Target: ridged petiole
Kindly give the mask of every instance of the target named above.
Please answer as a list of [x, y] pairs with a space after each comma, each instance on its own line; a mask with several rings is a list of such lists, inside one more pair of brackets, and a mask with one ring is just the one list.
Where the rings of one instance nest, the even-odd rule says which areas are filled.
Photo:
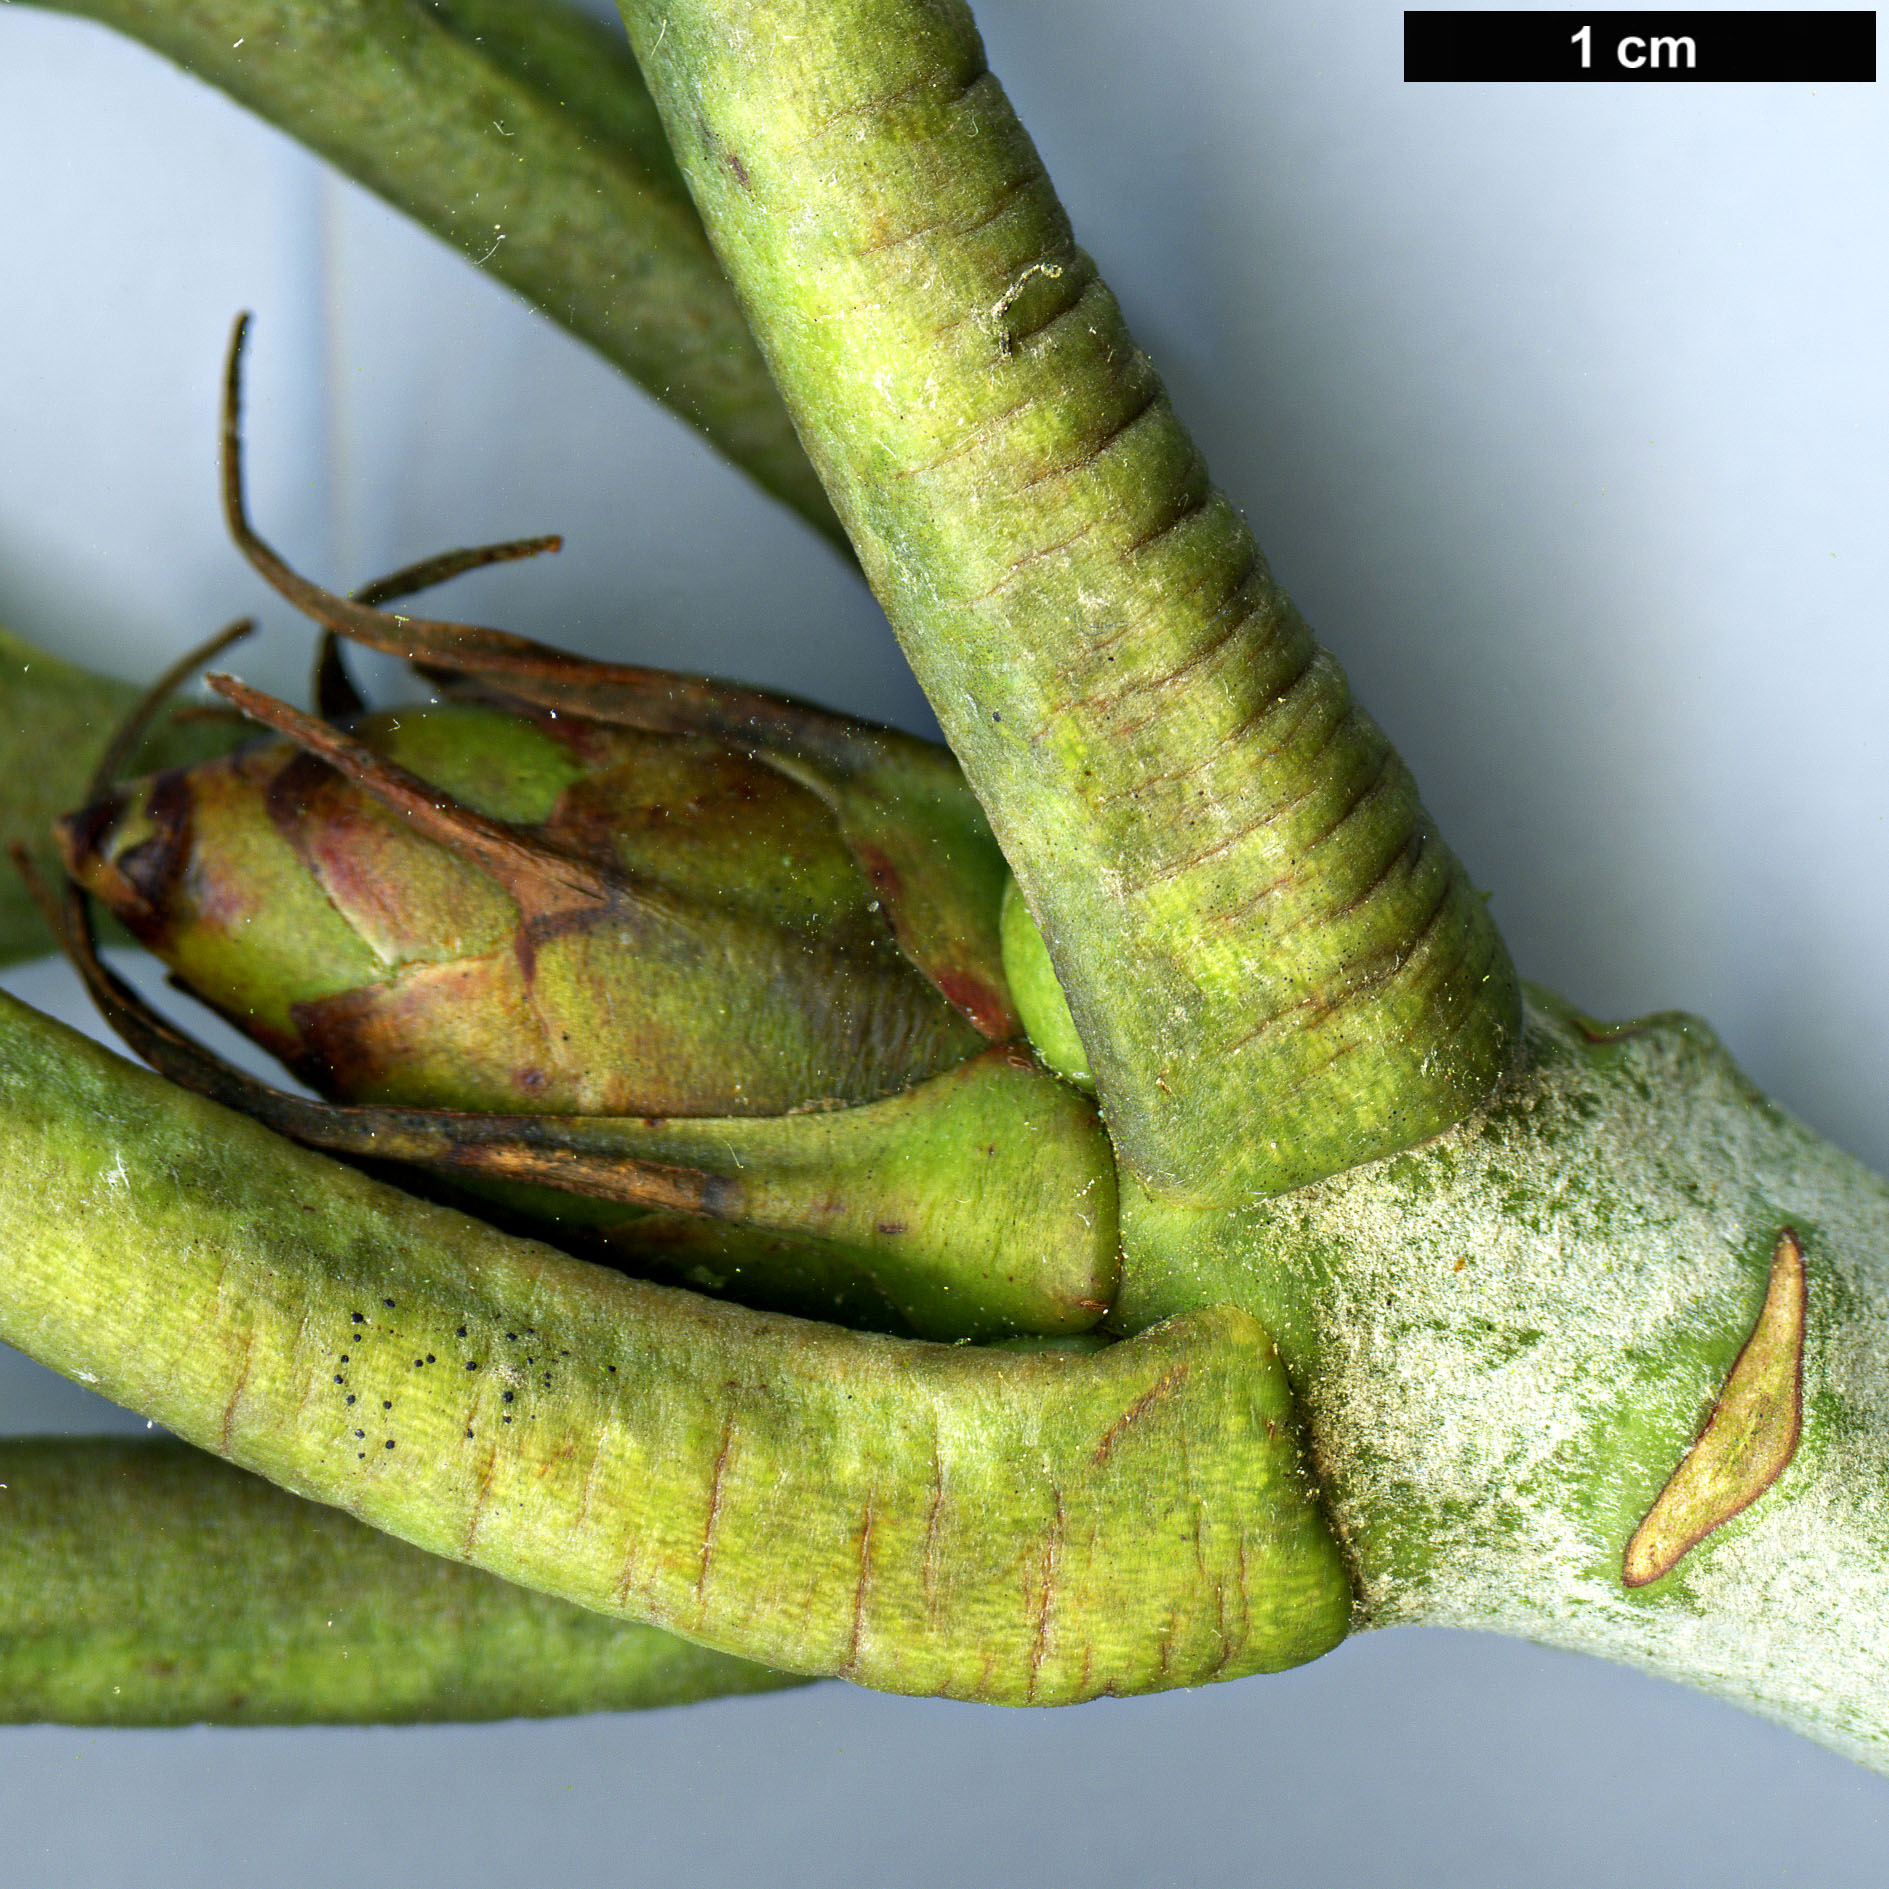
[[1484, 907], [1420, 805], [1411, 778], [1272, 577], [1237, 510], [1216, 488], [1063, 213], [1034, 150], [990, 72], [966, 8], [933, 0], [622, 0], [633, 42], [703, 217], [838, 511], [1005, 849], [1067, 991], [1119, 1152], [1144, 1182], [1201, 1205], [1278, 1192], [1425, 1138], [1471, 1110], [1508, 1063], [1520, 1015], [1515, 977]]
[[367, 1723], [494, 1719], [640, 1709], [796, 1684], [794, 1679], [638, 1625], [612, 1620], [420, 1552], [178, 1443], [99, 1437], [0, 1441], [0, 1721], [119, 1725]]

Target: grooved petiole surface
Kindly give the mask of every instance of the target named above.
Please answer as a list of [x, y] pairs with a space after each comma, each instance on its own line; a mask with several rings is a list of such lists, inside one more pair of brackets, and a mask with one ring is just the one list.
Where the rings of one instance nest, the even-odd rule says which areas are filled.
[[1024, 1704], [1200, 1683], [1314, 1658], [1347, 1630], [1351, 1588], [1303, 1461], [1289, 1384], [1266, 1335], [1244, 1312], [1213, 1310], [1097, 1351], [1022, 1353], [890, 1339], [758, 1312], [630, 1280], [396, 1193], [159, 1081], [8, 1000], [0, 1003], [0, 1337], [204, 1446], [420, 1546], [601, 1611], [630, 1616], [789, 1671], [841, 1674], [872, 1686]]
[[1278, 1191], [1423, 1138], [1471, 1108], [1506, 1066], [1518, 1010], [1512, 974], [1480, 900], [1429, 823], [1408, 774], [1316, 645], [1194, 447], [1070, 227], [961, 7], [906, 0], [627, 0], [624, 13], [690, 185], [816, 464], [997, 833], [1062, 977], [1122, 1157], [1148, 1183], [1201, 1204]]

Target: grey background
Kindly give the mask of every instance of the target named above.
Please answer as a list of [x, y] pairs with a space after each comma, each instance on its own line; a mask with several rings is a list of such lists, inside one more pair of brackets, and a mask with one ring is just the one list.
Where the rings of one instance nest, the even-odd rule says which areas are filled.
[[[1709, 1014], [1759, 1081], [1844, 1146], [1889, 1166], [1889, 654], [1883, 623], [1889, 483], [1884, 111], [1873, 87], [1403, 88], [1398, 10], [1360, 2], [1291, 9], [1218, 0], [986, 0], [991, 54], [1138, 330], [1282, 575], [1405, 753], [1528, 971], [1603, 1014], [1680, 1004]], [[483, 1880], [821, 1884], [1580, 1883], [1627, 1875], [1675, 1884], [1877, 1883], [1889, 1786], [1769, 1726], [1643, 1676], [1476, 1635], [1373, 1635], [1282, 1679], [1044, 1716], [883, 1699], [836, 1688], [638, 1719], [369, 1733], [0, 1731], [0, 1880], [24, 1883], [460, 1883]], [[342, 584], [448, 543], [558, 527], [563, 558], [463, 585], [456, 608], [594, 651], [737, 674], [922, 727], [927, 715], [876, 612], [833, 557], [631, 389], [474, 272], [197, 85], [95, 29], [10, 7], [0, 12], [0, 622], [94, 664], [139, 677], [214, 624], [258, 604], [273, 627], [244, 672], [293, 689], [307, 640], [240, 570], [215, 520], [211, 454], [215, 372], [231, 312], [259, 311], [251, 411], [258, 516], [294, 559]], [[14, 1358], [0, 1359], [0, 1428], [79, 1430], [137, 1423]], [[68, 1001], [60, 974], [38, 966], [8, 981], [38, 1002]]]

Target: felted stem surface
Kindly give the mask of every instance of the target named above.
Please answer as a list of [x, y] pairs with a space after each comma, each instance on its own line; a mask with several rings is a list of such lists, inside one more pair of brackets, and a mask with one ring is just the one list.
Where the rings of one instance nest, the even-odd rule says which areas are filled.
[[1018, 877], [1068, 994], [1119, 1152], [1147, 1184], [1205, 1205], [1279, 1191], [1417, 1141], [1465, 1114], [1506, 1066], [1520, 1010], [1513, 975], [1484, 907], [1420, 806], [1410, 777], [1278, 588], [1236, 510], [1218, 491], [1083, 251], [956, 0], [622, 0], [625, 19], [687, 179], [814, 461]]
[[[1759, 1095], [1700, 1020], [1676, 1014], [1601, 1026], [1537, 992], [1519, 1068], [1482, 1113], [1423, 1147], [1240, 1214], [1186, 1214], [1125, 1194], [1131, 1262], [1117, 1313], [1126, 1328], [1197, 1305], [1236, 1302], [1267, 1323], [1291, 1366], [1337, 1526], [1357, 1562], [1363, 1622], [1490, 1629], [1630, 1662], [1754, 1708], [1881, 1770], [1889, 1763], [1889, 1186]], [[1628, 1545], [1680, 1465], [1714, 1449], [1704, 1430], [1773, 1292], [1778, 1253], [1800, 1243], [1807, 1295], [1800, 1359], [1773, 1358], [1770, 1370], [1801, 1366], [1801, 1435], [1781, 1474], [1724, 1490], [1723, 1520], [1657, 1579], [1629, 1565]], [[1735, 1448], [1710, 1473], [1724, 1483], [1742, 1473]]]
[[639, 1709], [791, 1685], [797, 1680], [639, 1625], [612, 1620], [421, 1552], [176, 1442], [89, 1438], [0, 1441], [0, 1721], [118, 1725], [368, 1723], [490, 1719]]

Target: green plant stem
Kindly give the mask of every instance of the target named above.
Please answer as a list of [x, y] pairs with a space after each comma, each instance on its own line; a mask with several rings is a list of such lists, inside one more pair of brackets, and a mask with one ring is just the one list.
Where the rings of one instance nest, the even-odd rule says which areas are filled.
[[[1265, 1420], [1289, 1425], [1284, 1387], [1253, 1318], [1278, 1329], [1367, 1626], [1419, 1622], [1491, 1628], [1634, 1662], [1748, 1705], [1887, 1770], [1889, 1721], [1879, 1677], [1889, 1654], [1889, 1188], [1759, 1097], [1697, 1021], [1673, 1016], [1606, 1030], [1543, 998], [1530, 1018], [1522, 1064], [1485, 1111], [1428, 1145], [1234, 1216], [1129, 1194], [1133, 1258], [1114, 1317], [1140, 1336], [1090, 1357], [1012, 1356], [859, 1337], [630, 1285], [377, 1188], [162, 1085], [16, 1006], [1, 1006], [0, 1337], [381, 1527], [583, 1599], [769, 1655], [769, 1663], [1020, 1700], [1083, 1697], [1093, 1680], [1178, 1683], [1311, 1652], [1344, 1621], [1296, 1471], [1257, 1443]], [[1778, 1481], [1646, 1587], [1623, 1581], [1625, 1547], [1708, 1416], [1765, 1297], [1768, 1261], [1784, 1227], [1801, 1238], [1810, 1288], [1800, 1444]], [[446, 1382], [459, 1357], [418, 1349], [448, 1319], [510, 1368]], [[1125, 1515], [1081, 1468], [1115, 1464]], [[572, 1387], [601, 1364], [635, 1386]], [[504, 1333], [537, 1347], [521, 1370]]]
[[796, 1684], [796, 1679], [684, 1642], [653, 1628], [613, 1621], [415, 1550], [176, 1442], [91, 1438], [0, 1442], [0, 1719], [111, 1725], [369, 1723], [486, 1719], [642, 1709]]
[[760, 1313], [625, 1279], [380, 1186], [146, 1074], [10, 1000], [0, 1002], [0, 1338], [224, 1456], [425, 1548], [619, 1617], [638, 1618], [784, 1670], [842, 1675], [872, 1686], [1043, 1704], [1273, 1670], [1317, 1655], [1346, 1631], [1351, 1588], [1303, 1467], [1289, 1387], [1266, 1334], [1238, 1310], [1190, 1314], [1098, 1352], [1025, 1354], [887, 1339]]
[[[1299, 1389], [1323, 1486], [1358, 1575], [1361, 1625], [1417, 1623], [1496, 1630], [1640, 1665], [1759, 1711], [1883, 1771], [1889, 1764], [1889, 1331], [1889, 1186], [1760, 1096], [1699, 1019], [1673, 1014], [1604, 1027], [1535, 992], [1520, 1068], [1481, 1114], [1423, 1147], [1240, 1214], [1186, 1214], [1146, 1197], [1123, 1199], [1134, 1254], [1116, 1314], [1124, 1330], [1199, 1304], [1240, 1304], [1273, 1329]], [[1622, 1560], [1638, 1525], [1699, 1435], [1764, 1302], [1776, 1242], [1785, 1227], [1801, 1238], [1809, 1289], [1800, 1443], [1777, 1482], [1648, 1586], [1628, 1587]]]
[[32, 0], [104, 24], [149, 46], [297, 138], [459, 250], [583, 340], [705, 434], [730, 459], [830, 537], [845, 543], [679, 181], [636, 68], [619, 35], [555, 0], [140, 0]]
[[[897, 1686], [1037, 1701], [1249, 1671], [1311, 1654], [1341, 1631], [1353, 1579], [1358, 1623], [1486, 1626], [1634, 1662], [1722, 1693], [1889, 1770], [1889, 1189], [1762, 1099], [1692, 1019], [1604, 1029], [1541, 997], [1499, 1089], [1445, 1131], [1506, 1052], [1514, 1016], [1506, 964], [1395, 767], [1211, 490], [1068, 232], [954, 5], [635, 0], [630, 12], [690, 176], [835, 490], [1042, 920], [1124, 1149], [1119, 1344], [1088, 1356], [1006, 1356], [867, 1338], [631, 1285], [394, 1195], [171, 1091], [14, 1006], [0, 1006], [0, 1335], [192, 1436], [427, 1546], [786, 1665]], [[1799, 1440], [1782, 1472], [1654, 1579], [1629, 1586], [1628, 1545], [1714, 1417], [1788, 1249], [1801, 1242], [1806, 1284]], [[1318, 1528], [1285, 1386], [1290, 1373], [1344, 1558]], [[1426, 882], [1460, 950], [1453, 969], [1406, 927]], [[1341, 1158], [1351, 1167], [1273, 1199], [1252, 1197]]]
[[1519, 1012], [1513, 973], [1484, 908], [1422, 810], [1410, 778], [1274, 581], [1235, 508], [1218, 492], [1069, 225], [960, 5], [916, 0], [623, 0], [623, 14], [692, 192], [821, 475], [1015, 872], [1061, 977], [1122, 1159], [1144, 1182], [1201, 1205], [1283, 1190], [1424, 1138], [1472, 1108], [1508, 1062]]

